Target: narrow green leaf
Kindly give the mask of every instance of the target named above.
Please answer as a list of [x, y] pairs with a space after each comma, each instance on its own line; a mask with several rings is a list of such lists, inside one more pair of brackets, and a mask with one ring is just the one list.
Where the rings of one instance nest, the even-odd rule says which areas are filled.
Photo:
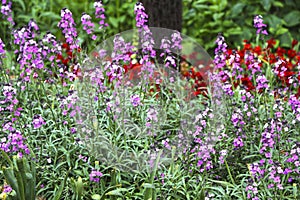
[[67, 172], [64, 178], [64, 179], [61, 184], [59, 188], [58, 192], [54, 197], [53, 199], [55, 200], [59, 200], [61, 196], [65, 185], [67, 180], [68, 175], [71, 170], [71, 167]]

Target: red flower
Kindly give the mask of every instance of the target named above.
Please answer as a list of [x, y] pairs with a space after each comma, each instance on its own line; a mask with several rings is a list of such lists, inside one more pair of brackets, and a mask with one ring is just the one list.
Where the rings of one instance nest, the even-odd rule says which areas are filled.
[[292, 48], [294, 48], [298, 43], [298, 41], [294, 39], [293, 38], [292, 44]]
[[245, 44], [244, 45], [244, 49], [247, 50], [251, 50], [252, 46], [251, 48], [251, 44], [247, 43]]
[[292, 76], [296, 73], [292, 71], [285, 71], [284, 73], [284, 77], [288, 77], [287, 78]]
[[278, 56], [282, 57], [283, 59], [283, 57], [286, 52], [286, 50], [280, 47], [278, 47], [276, 52]]
[[268, 43], [267, 48], [274, 48], [275, 43], [276, 45], [276, 40], [273, 38], [272, 38], [268, 40], [267, 43], [267, 45]]
[[243, 85], [247, 87], [247, 89], [245, 90], [250, 91], [255, 89], [255, 87], [253, 85], [252, 81], [250, 79], [247, 75], [244, 75], [243, 79], [242, 77], [241, 80]]
[[255, 53], [259, 55], [261, 54], [261, 47], [259, 46], [257, 46], [253, 49], [254, 53]]
[[62, 46], [63, 50], [64, 49], [70, 50], [70, 48], [68, 44], [67, 43], [63, 43]]
[[295, 93], [296, 98], [299, 98], [300, 96], [300, 87], [298, 87], [298, 90], [296, 94]]
[[[271, 53], [272, 54], [267, 55], [269, 56], [269, 60], [270, 64], [273, 64], [277, 62], [275, 55]], [[265, 59], [267, 60], [266, 56]]]
[[289, 49], [287, 55], [288, 53], [288, 57], [291, 59], [293, 59], [296, 55], [296, 51], [292, 49]]

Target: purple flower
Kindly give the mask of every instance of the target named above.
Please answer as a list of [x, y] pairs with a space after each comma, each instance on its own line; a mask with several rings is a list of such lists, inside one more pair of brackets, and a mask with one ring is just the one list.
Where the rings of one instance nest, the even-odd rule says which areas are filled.
[[260, 15], [256, 15], [254, 18], [254, 26], [257, 30], [256, 34], [261, 34], [259, 33], [266, 35], [268, 35], [268, 33], [266, 29], [267, 25], [265, 24], [263, 24], [263, 17]]
[[165, 66], [167, 67], [171, 65], [175, 67], [176, 67], [176, 62], [175, 58], [171, 53], [171, 42], [172, 41], [168, 40], [166, 37], [162, 39], [160, 49], [163, 49], [161, 50], [165, 51], [160, 54], [160, 57], [165, 57], [165, 64], [166, 62]]
[[256, 89], [258, 90], [265, 89], [269, 88], [268, 83], [268, 81], [264, 75], [259, 75], [261, 76], [258, 76], [256, 80], [257, 82], [257, 84]]
[[12, 11], [11, 6], [12, 8], [12, 2], [10, 1], [2, 0], [1, 13], [4, 15], [2, 16], [6, 18], [9, 23], [10, 21], [11, 26], [14, 26], [15, 24], [15, 23], [12, 17]]
[[150, 108], [147, 113], [147, 118], [152, 121], [152, 120], [156, 122], [157, 122], [158, 118], [157, 120], [157, 114], [158, 114], [156, 110], [154, 108]]
[[97, 36], [92, 33], [94, 33], [94, 26], [95, 26], [93, 22], [92, 24], [91, 17], [91, 16], [85, 13], [83, 13], [81, 19], [81, 21], [83, 25], [83, 30], [85, 30], [86, 31], [88, 35], [93, 34], [91, 39], [96, 40]]
[[30, 152], [28, 148], [24, 143], [25, 140], [19, 131], [15, 130], [11, 130], [7, 137], [5, 137], [1, 138], [0, 143], [0, 147], [3, 151], [11, 153], [18, 153], [21, 158], [22, 156], [22, 151], [23, 151], [27, 154], [31, 153]]
[[33, 123], [32, 121], [34, 128], [35, 129], [40, 128], [42, 125], [46, 124], [46, 123], [40, 115], [35, 115], [33, 119]]
[[[148, 16], [145, 12], [145, 9], [142, 3], [141, 2], [137, 2], [134, 9], [134, 12], [136, 16], [136, 26], [138, 29], [141, 41], [142, 47], [142, 53], [145, 54], [142, 59], [141, 63], [146, 63], [147, 67], [150, 67], [149, 62], [148, 62], [150, 57], [153, 58], [157, 57], [156, 56], [156, 52], [154, 49], [154, 39], [152, 38], [152, 34], [147, 24], [148, 20]], [[152, 75], [151, 73], [150, 71], [150, 75]]]
[[216, 41], [217, 47], [215, 50], [215, 55], [214, 62], [216, 69], [218, 69], [222, 68], [226, 66], [226, 59], [227, 45], [223, 36], [221, 33], [219, 33]]
[[140, 105], [141, 105], [141, 100], [139, 96], [137, 95], [133, 95], [131, 98], [131, 102], [134, 107], [136, 107]]
[[3, 42], [1, 38], [0, 39], [0, 58], [2, 58], [5, 53], [4, 47], [5, 49], [5, 44]]
[[90, 177], [90, 181], [98, 183], [100, 180], [100, 179], [103, 175], [101, 172], [94, 169], [93, 169], [89, 176]]
[[3, 189], [3, 193], [10, 193], [12, 191], [12, 187], [8, 185], [4, 185]]
[[233, 143], [235, 147], [243, 147], [244, 145], [242, 138], [240, 136], [237, 138], [235, 138]]
[[182, 48], [182, 43], [181, 45], [182, 39], [182, 37], [180, 32], [177, 31], [175, 32], [171, 35], [172, 44], [171, 48], [174, 49], [181, 50]]
[[166, 37], [162, 39], [161, 42], [160, 49], [162, 49], [165, 51], [159, 55], [161, 56], [159, 57], [163, 57], [168, 54], [171, 53], [171, 49], [170, 51], [171, 45], [171, 41], [167, 38]]
[[107, 22], [106, 24], [105, 21], [106, 18], [104, 12], [105, 14], [105, 10], [104, 8], [101, 0], [96, 0], [94, 3], [95, 10], [95, 14], [96, 18], [100, 18], [99, 25], [100, 25], [99, 29], [101, 29], [108, 26]]
[[66, 40], [66, 41], [70, 46], [70, 48], [71, 50], [79, 48], [78, 41], [76, 40], [77, 36], [77, 34], [76, 25], [72, 16], [72, 12], [66, 8], [65, 8], [61, 10], [61, 20], [58, 24], [58, 27], [61, 28]]

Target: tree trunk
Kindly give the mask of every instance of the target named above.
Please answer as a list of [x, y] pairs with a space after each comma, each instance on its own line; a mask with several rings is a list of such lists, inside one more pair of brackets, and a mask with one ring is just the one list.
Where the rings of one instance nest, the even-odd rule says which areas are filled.
[[174, 30], [181, 32], [182, 26], [182, 0], [141, 0], [145, 8], [145, 10], [149, 17], [149, 27], [159, 27], [166, 28]]
[[[148, 26], [151, 27], [156, 27], [170, 29], [175, 31], [176, 30], [180, 32], [181, 32], [182, 26], [182, 0], [140, 0], [143, 4], [145, 8], [145, 11], [148, 16]], [[160, 31], [156, 29], [157, 30], [152, 30], [153, 36], [154, 36], [155, 48], [157, 55], [157, 59], [158, 63], [162, 63], [165, 61], [159, 56], [162, 52], [162, 50], [158, 47], [160, 47], [161, 41], [164, 37], [168, 37], [170, 40], [170, 35], [164, 35], [167, 34], [163, 31]], [[170, 33], [169, 31], [166, 32]]]

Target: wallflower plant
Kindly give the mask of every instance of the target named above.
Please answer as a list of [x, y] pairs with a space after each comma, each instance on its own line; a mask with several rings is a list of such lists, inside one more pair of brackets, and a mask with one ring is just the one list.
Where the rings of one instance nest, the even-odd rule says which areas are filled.
[[[94, 59], [103, 61], [96, 68], [88, 69], [90, 60], [84, 46], [80, 46], [77, 24], [81, 22], [92, 43], [101, 38], [90, 19], [94, 17], [99, 20], [98, 25], [101, 30], [108, 29], [103, 2], [97, 0], [93, 3], [94, 12], [87, 10], [76, 23], [71, 10], [63, 8], [58, 26], [62, 31], [64, 37], [60, 40], [50, 32], [44, 32], [32, 18], [25, 26], [15, 27], [11, 1], [2, 0], [1, 13], [11, 26], [13, 52], [5, 51], [10, 42], [0, 38], [0, 141], [1, 157], [0, 161], [1, 199], [172, 199], [299, 199], [300, 165], [300, 141], [299, 133], [300, 113], [300, 57], [298, 41], [294, 40], [290, 49], [281, 48], [277, 40], [268, 35], [267, 26], [260, 15], [254, 17], [253, 23], [258, 39], [254, 42], [244, 40], [243, 47], [230, 47], [221, 33], [217, 36], [214, 60], [214, 69], [210, 79], [221, 84], [220, 93], [226, 101], [225, 123], [221, 127], [218, 135], [213, 134], [214, 128], [211, 120], [220, 108], [209, 108], [213, 99], [212, 91], [204, 80], [208, 78], [207, 72], [211, 68], [203, 62], [192, 63], [188, 61], [202, 56], [197, 52], [192, 52], [179, 58], [170, 53], [175, 49], [179, 53], [182, 49], [182, 38], [180, 33], [175, 32], [168, 38], [164, 38], [159, 45], [162, 51], [157, 55], [152, 33], [147, 23], [148, 18], [142, 3], [137, 3], [133, 11], [136, 16], [136, 25], [141, 51], [137, 48], [134, 41], [125, 41], [121, 34], [115, 35], [111, 55], [104, 48], [92, 54]], [[191, 84], [186, 101], [196, 101], [197, 116], [191, 116], [191, 130], [181, 130], [180, 102], [175, 95], [175, 91], [166, 87], [177, 81], [174, 77], [166, 80], [168, 66], [172, 67], [182, 76], [182, 80]], [[132, 167], [135, 158], [148, 162], [152, 171], [143, 170], [130, 172], [121, 170]], [[126, 93], [121, 90], [123, 86], [135, 80], [138, 73], [144, 73], [143, 82], [147, 84], [130, 87]], [[171, 155], [167, 165], [161, 164], [160, 160], [164, 150], [169, 150]], [[116, 147], [136, 155], [117, 162], [125, 155], [116, 151]], [[131, 133], [129, 128], [144, 131], [146, 136], [142, 139]], [[88, 80], [88, 99], [83, 99], [81, 95], [84, 90], [84, 80]], [[158, 57], [163, 60], [163, 71], [158, 71], [156, 63]], [[215, 146], [204, 140], [207, 135], [214, 135]], [[144, 151], [152, 152], [150, 161], [144, 158]], [[110, 160], [105, 160], [104, 154], [115, 151]], [[185, 140], [184, 131], [191, 139], [191, 144]], [[126, 120], [131, 121], [134, 127], [126, 127]], [[123, 109], [122, 105], [128, 106], [125, 115], [121, 114]], [[92, 141], [92, 145], [86, 146], [85, 141]], [[176, 149], [183, 150], [177, 156]], [[100, 144], [101, 149], [93, 148]], [[127, 94], [129, 100], [124, 100]], [[156, 108], [163, 107], [162, 111]]]

